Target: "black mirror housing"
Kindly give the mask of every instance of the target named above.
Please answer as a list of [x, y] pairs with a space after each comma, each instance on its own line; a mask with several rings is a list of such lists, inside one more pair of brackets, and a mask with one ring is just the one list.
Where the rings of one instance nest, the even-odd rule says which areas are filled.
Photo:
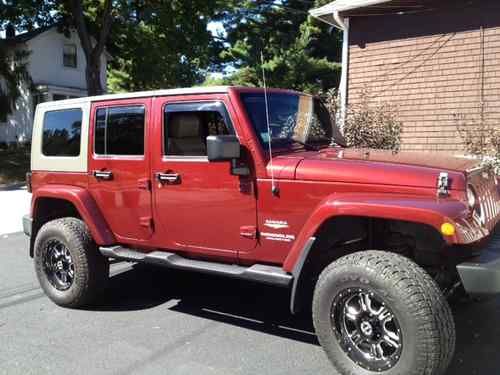
[[218, 135], [214, 136], [207, 136], [207, 155], [209, 161], [225, 161], [230, 160], [239, 159], [241, 154], [241, 147], [238, 138], [234, 135]]

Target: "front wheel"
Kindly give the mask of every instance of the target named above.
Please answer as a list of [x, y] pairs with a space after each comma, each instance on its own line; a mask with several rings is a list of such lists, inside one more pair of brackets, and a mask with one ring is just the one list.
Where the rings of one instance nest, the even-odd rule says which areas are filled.
[[400, 255], [378, 251], [366, 251], [348, 255], [330, 264], [321, 274], [315, 289], [313, 301], [313, 321], [318, 338], [327, 355], [339, 373], [343, 375], [369, 375], [383, 373], [389, 375], [439, 375], [444, 373], [450, 362], [454, 351], [455, 341], [455, 326], [449, 305], [437, 285], [427, 272], [410, 260]]

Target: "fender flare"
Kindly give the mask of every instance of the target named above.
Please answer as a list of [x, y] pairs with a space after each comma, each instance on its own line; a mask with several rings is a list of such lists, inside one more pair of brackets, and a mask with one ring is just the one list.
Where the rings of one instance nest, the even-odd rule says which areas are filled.
[[[305, 224], [283, 264], [283, 269], [293, 275], [293, 281], [290, 305], [292, 313], [296, 313], [300, 309], [300, 305], [303, 298], [301, 294], [302, 269], [312, 250], [316, 237], [317, 232], [325, 221], [335, 217], [348, 216], [399, 220], [423, 224], [433, 227], [441, 234], [441, 225], [446, 222], [454, 224], [469, 214], [466, 204], [456, 200], [426, 197], [380, 194], [349, 193], [351, 194], [334, 194], [321, 201]], [[443, 236], [444, 241], [449, 244], [462, 243], [463, 239], [457, 224], [457, 232], [452, 236]]]
[[31, 211], [33, 216], [36, 216], [37, 204], [41, 198], [50, 198], [68, 201], [73, 204], [81, 217], [88, 227], [95, 242], [99, 245], [110, 245], [116, 242], [115, 236], [110, 229], [94, 199], [86, 189], [77, 186], [57, 185], [51, 185], [46, 187], [42, 187], [36, 190], [33, 194]]

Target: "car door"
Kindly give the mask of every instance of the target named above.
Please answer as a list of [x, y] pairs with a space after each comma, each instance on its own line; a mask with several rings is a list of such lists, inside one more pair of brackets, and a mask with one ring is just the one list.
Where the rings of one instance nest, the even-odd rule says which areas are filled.
[[93, 103], [91, 109], [91, 125], [89, 154], [89, 189], [104, 217], [119, 242], [126, 243], [142, 243], [150, 238], [153, 234], [152, 211], [152, 195], [151, 191], [149, 151], [147, 145], [151, 99], [134, 99]]
[[166, 97], [154, 99], [155, 121], [156, 130], [161, 129], [161, 139], [156, 142], [153, 169], [155, 181], [153, 190], [155, 203], [155, 221], [161, 226], [163, 246], [205, 256], [237, 259], [237, 251], [250, 250], [256, 246], [256, 199], [251, 176], [236, 176], [231, 174], [231, 161], [209, 162], [207, 157], [206, 136], [211, 135], [235, 134], [235, 128], [224, 101], [220, 99], [215, 100], [194, 98], [180, 101], [174, 97]]

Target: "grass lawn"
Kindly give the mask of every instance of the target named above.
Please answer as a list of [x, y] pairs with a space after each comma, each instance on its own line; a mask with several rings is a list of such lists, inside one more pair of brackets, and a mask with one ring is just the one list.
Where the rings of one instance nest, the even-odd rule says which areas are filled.
[[26, 173], [30, 170], [30, 155], [29, 151], [25, 149], [19, 150], [0, 150], [0, 185], [13, 183], [24, 182]]

